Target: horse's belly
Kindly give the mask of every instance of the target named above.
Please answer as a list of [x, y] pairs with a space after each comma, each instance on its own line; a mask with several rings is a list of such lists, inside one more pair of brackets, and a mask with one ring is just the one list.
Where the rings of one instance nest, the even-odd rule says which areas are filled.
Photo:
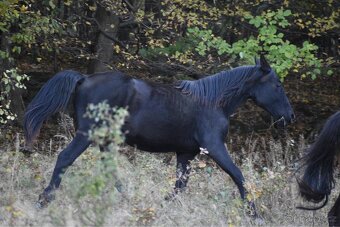
[[147, 103], [139, 103], [138, 108], [130, 108], [130, 114], [122, 131], [127, 131], [126, 138], [127, 145], [135, 146], [139, 149], [151, 152], [167, 152], [184, 150], [189, 151], [197, 150], [198, 146], [194, 137], [195, 131], [193, 118], [178, 112], [165, 105], [166, 102], [153, 102], [149, 100]]
[[168, 141], [153, 139], [148, 139], [142, 136], [132, 136], [127, 135], [126, 138], [126, 142], [128, 145], [136, 147], [141, 150], [151, 152], [167, 152], [188, 151], [194, 151], [198, 149], [198, 146], [193, 142], [195, 141], [187, 141], [183, 142], [178, 140], [174, 141], [170, 139]]

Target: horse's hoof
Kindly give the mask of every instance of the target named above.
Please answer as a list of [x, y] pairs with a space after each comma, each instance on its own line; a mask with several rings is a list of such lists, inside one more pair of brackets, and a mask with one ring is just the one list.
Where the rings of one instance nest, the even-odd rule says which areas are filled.
[[47, 193], [45, 192], [39, 195], [39, 197], [38, 202], [37, 200], [36, 207], [37, 209], [41, 209], [47, 207], [49, 203], [55, 199], [55, 195], [51, 193]]
[[26, 147], [22, 147], [18, 150], [25, 155], [25, 156], [30, 157], [32, 153], [33, 154], [34, 153], [32, 149], [28, 147], [24, 146]]
[[167, 196], [166, 194], [165, 200], [170, 201], [171, 201], [177, 198], [178, 194], [181, 193], [185, 191], [185, 188], [175, 188], [170, 194], [169, 192]]
[[45, 208], [44, 207], [44, 205], [41, 201], [37, 201], [35, 204], [35, 208], [40, 210], [41, 209]]
[[172, 193], [168, 193], [165, 197], [164, 199], [167, 201], [171, 201], [175, 199], [177, 195], [177, 193], [173, 192]]
[[263, 218], [257, 215], [257, 217], [255, 217], [254, 221], [255, 225], [261, 225], [259, 226], [264, 225], [265, 225], [265, 222]]

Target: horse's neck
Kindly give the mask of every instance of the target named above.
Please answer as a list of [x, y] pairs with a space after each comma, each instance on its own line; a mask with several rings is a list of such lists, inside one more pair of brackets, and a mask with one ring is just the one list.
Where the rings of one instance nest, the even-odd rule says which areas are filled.
[[[225, 103], [223, 107], [223, 109], [225, 113], [228, 117], [236, 111], [238, 107], [245, 103], [250, 96], [250, 88], [249, 86], [245, 84], [248, 79], [252, 74], [254, 70], [246, 70], [244, 75], [237, 73], [235, 73], [229, 76], [238, 77], [243, 77], [242, 82], [240, 83], [238, 88], [234, 90], [232, 88], [230, 91], [230, 97], [225, 99]], [[237, 70], [242, 70], [240, 69], [234, 69]], [[251, 69], [250, 66], [249, 69]]]
[[240, 95], [233, 97], [230, 101], [230, 102], [226, 104], [226, 105], [222, 107], [225, 114], [229, 119], [229, 116], [233, 114], [237, 109], [239, 107], [247, 101], [248, 97], [247, 95]]
[[218, 107], [222, 106], [225, 112], [228, 116], [235, 112], [238, 107], [246, 101], [249, 96], [245, 90], [244, 83], [246, 82], [253, 72], [253, 67], [248, 66], [246, 67], [239, 67], [232, 70], [219, 73], [196, 81], [181, 81], [177, 86], [183, 93], [191, 95], [195, 99], [202, 103], [206, 102], [211, 104], [213, 106]]

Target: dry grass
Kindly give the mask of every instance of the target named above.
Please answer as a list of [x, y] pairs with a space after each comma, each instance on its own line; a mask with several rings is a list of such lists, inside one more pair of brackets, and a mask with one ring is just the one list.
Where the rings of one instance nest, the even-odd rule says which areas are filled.
[[[111, 192], [113, 198], [108, 205], [103, 201], [86, 196], [76, 203], [72, 191], [76, 185], [69, 186], [73, 176], [80, 172], [91, 173], [91, 166], [94, 166], [95, 148], [88, 149], [67, 173], [60, 189], [57, 194], [57, 198], [48, 208], [41, 210], [35, 209], [35, 203], [39, 194], [49, 181], [56, 159], [57, 152], [52, 152], [53, 149], [62, 149], [68, 141], [62, 136], [53, 139], [40, 144], [39, 149], [44, 149], [28, 158], [18, 151], [22, 139], [19, 134], [13, 143], [2, 147], [0, 151], [0, 226], [18, 226], [25, 225], [38, 226], [63, 225], [72, 226], [95, 225], [120, 226], [249, 226], [257, 225], [272, 226], [327, 226], [326, 212], [330, 209], [330, 205], [323, 209], [315, 212], [302, 211], [294, 208], [302, 202], [298, 197], [295, 180], [292, 169], [294, 159], [292, 153], [301, 153], [304, 146], [303, 138], [294, 144], [290, 139], [283, 143], [276, 141], [266, 142], [260, 139], [248, 139], [241, 153], [244, 158], [241, 168], [247, 180], [246, 184], [249, 189], [264, 222], [257, 222], [248, 217], [241, 201], [236, 187], [228, 175], [202, 154], [192, 163], [193, 169], [187, 190], [171, 202], [164, 199], [171, 190], [175, 181], [175, 160], [171, 154], [151, 154], [137, 151], [130, 147], [121, 148], [122, 152], [118, 158], [118, 174], [123, 186], [123, 191], [119, 192], [113, 188]], [[86, 209], [104, 209], [107, 214], [100, 217], [102, 222], [98, 222], [93, 215], [96, 211], [92, 212], [88, 217], [84, 219]], [[332, 203], [338, 194], [333, 192]]]

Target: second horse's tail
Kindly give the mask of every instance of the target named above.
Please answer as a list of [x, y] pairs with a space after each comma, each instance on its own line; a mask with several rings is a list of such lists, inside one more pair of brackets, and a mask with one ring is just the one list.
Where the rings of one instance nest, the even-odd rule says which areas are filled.
[[340, 112], [338, 112], [329, 117], [320, 134], [315, 142], [308, 151], [308, 152], [302, 159], [302, 165], [305, 169], [302, 178], [298, 180], [299, 190], [302, 197], [311, 202], [318, 203], [325, 199], [325, 201], [320, 207], [312, 208], [298, 207], [300, 208], [310, 210], [319, 209], [326, 205], [330, 193], [334, 186], [334, 178], [333, 174], [334, 170], [334, 164], [340, 144]]
[[68, 105], [71, 96], [75, 89], [78, 82], [84, 78], [84, 76], [77, 72], [73, 71], [63, 71], [58, 73], [53, 77], [45, 84], [43, 86], [28, 106], [25, 113], [24, 120], [24, 131], [25, 135], [26, 143], [30, 146], [39, 133], [41, 127], [43, 122], [53, 114], [66, 109]]

